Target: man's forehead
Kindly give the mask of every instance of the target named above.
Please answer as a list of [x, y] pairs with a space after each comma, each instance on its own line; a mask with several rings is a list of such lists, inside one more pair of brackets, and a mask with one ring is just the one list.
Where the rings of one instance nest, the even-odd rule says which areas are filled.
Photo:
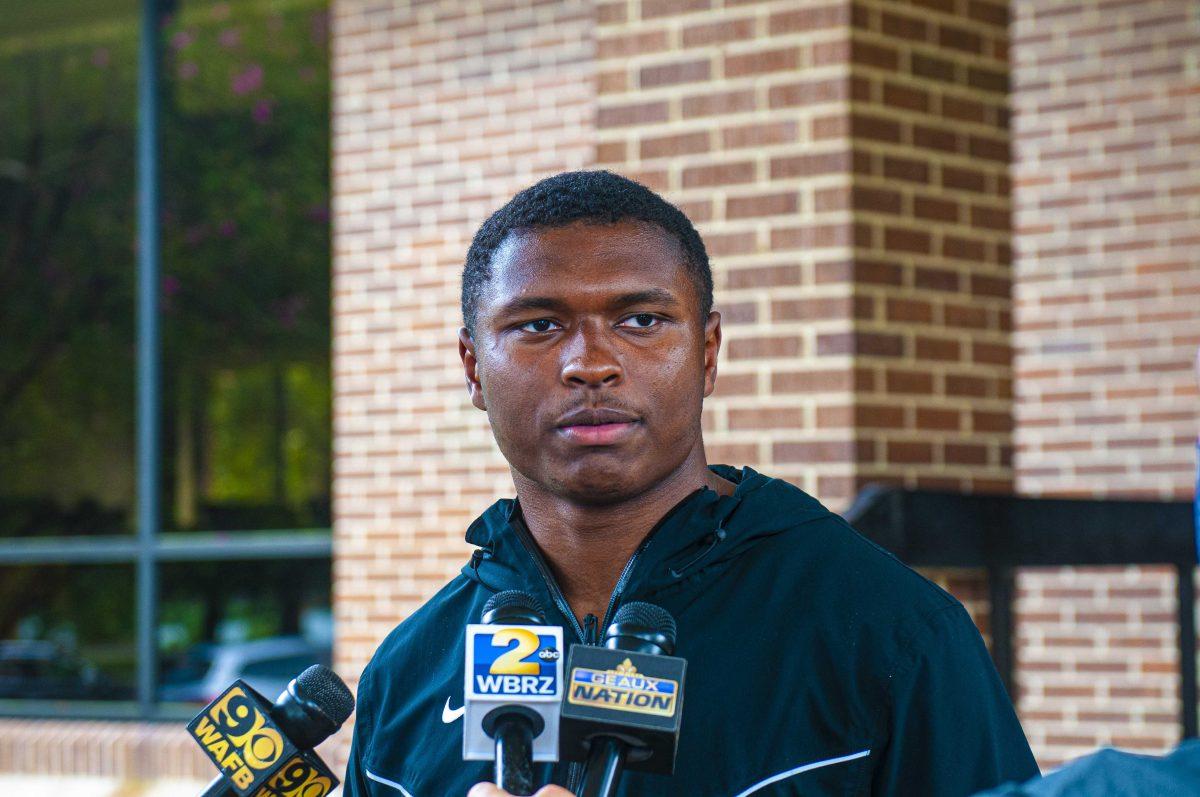
[[641, 272], [641, 278], [657, 275], [656, 283], [673, 283], [676, 276], [673, 269], [664, 269], [669, 264], [682, 268], [685, 258], [681, 244], [655, 224], [633, 220], [623, 220], [612, 224], [577, 222], [565, 226], [522, 228], [511, 232], [495, 251], [491, 260], [491, 282], [496, 290], [512, 289], [529, 282], [570, 284], [582, 280], [593, 282], [623, 282], [625, 278]]

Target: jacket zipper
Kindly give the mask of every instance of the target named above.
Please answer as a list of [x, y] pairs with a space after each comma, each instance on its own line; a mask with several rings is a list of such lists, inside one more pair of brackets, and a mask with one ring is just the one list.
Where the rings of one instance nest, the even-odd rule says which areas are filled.
[[621, 572], [618, 579], [598, 631], [596, 644], [600, 644], [599, 633], [603, 633], [603, 629], [607, 629], [613, 618], [615, 610], [625, 588], [626, 584], [635, 564], [648, 545], [657, 530], [657, 526], [647, 536], [632, 555]]
[[515, 529], [518, 538], [535, 565], [539, 573], [542, 577], [559, 611], [567, 620], [580, 641], [586, 644], [585, 631], [580, 625], [543, 558], [531, 540], [527, 539], [528, 533], [521, 522], [509, 524]]
[[[522, 522], [510, 523], [522, 545], [536, 566], [561, 614], [567, 618], [581, 642], [588, 645], [600, 645], [601, 629], [606, 629], [609, 624], [635, 564], [646, 549], [658, 530], [672, 513], [668, 513], [648, 534], [631, 556], [622, 570], [605, 611], [603, 621], [597, 626], [595, 615], [590, 614], [584, 619], [588, 627], [586, 631], [579, 623], [547, 565]], [[577, 762], [571, 762], [568, 767], [567, 790], [573, 794], [577, 792], [582, 780], [584, 765]]]

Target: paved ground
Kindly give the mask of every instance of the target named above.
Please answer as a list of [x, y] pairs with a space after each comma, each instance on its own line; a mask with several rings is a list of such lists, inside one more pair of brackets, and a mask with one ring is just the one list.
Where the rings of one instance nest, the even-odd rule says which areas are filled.
[[[23, 797], [196, 797], [203, 792], [208, 783], [181, 780], [171, 781], [141, 782], [124, 781], [108, 778], [82, 777], [49, 777], [0, 775], [0, 795], [19, 795]], [[340, 789], [332, 793], [329, 797], [338, 797]]]

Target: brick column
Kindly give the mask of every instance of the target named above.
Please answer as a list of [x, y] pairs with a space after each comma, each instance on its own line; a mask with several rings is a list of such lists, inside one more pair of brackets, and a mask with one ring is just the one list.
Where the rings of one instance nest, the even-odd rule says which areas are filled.
[[[1194, 446], [1200, 412], [1192, 364], [1200, 339], [1200, 86], [1195, 55], [1200, 48], [1200, 8], [1194, 3], [1168, 1], [1078, 2], [1038, 0], [1014, 4], [1013, 43], [1014, 172], [1017, 373], [1016, 487], [1025, 494], [1189, 500], [1194, 486]], [[1179, 713], [1173, 572], [1151, 568], [1082, 569], [1027, 571], [1018, 582], [1023, 717], [1040, 758], [1048, 766], [1106, 743], [1157, 752], [1177, 742]]]

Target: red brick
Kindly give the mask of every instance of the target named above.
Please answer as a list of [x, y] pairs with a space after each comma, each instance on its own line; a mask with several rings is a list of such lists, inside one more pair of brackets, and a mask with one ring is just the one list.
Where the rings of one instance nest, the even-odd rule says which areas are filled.
[[769, 18], [769, 31], [772, 36], [789, 33], [816, 31], [849, 25], [848, 4], [840, 2], [823, 6], [814, 6], [785, 11], [773, 14]]
[[954, 361], [961, 359], [961, 346], [959, 340], [953, 340], [934, 338], [923, 336], [917, 336], [915, 344], [915, 355], [918, 360]]
[[601, 59], [626, 57], [664, 51], [668, 48], [668, 39], [666, 30], [655, 30], [632, 34], [624, 34], [606, 37], [602, 36], [598, 37], [596, 44], [597, 57]]
[[682, 116], [687, 119], [756, 110], [755, 92], [751, 89], [729, 91], [719, 91], [684, 97], [681, 103]]
[[883, 104], [896, 108], [921, 112], [928, 112], [930, 105], [930, 97], [928, 92], [921, 89], [897, 83], [885, 82], [883, 88]]
[[728, 414], [729, 418], [729, 427], [736, 430], [740, 429], [749, 430], [774, 430], [803, 428], [803, 415], [799, 409], [793, 408], [776, 408], [761, 407], [750, 409], [731, 409]]
[[799, 67], [800, 51], [796, 46], [771, 50], [762, 50], [736, 55], [726, 55], [724, 61], [724, 73], [726, 77], [740, 77], [795, 70]]
[[801, 271], [798, 265], [771, 265], [769, 266], [732, 268], [727, 273], [727, 287], [731, 289], [766, 288], [795, 285], [801, 284]]
[[799, 356], [803, 350], [801, 338], [792, 335], [745, 338], [739, 338], [726, 341], [728, 353], [731, 360], [738, 360], [775, 357], [790, 357]]
[[959, 207], [956, 202], [925, 196], [916, 196], [913, 201], [913, 213], [915, 217], [939, 221], [958, 221]]
[[726, 218], [735, 219], [770, 216], [795, 213], [798, 209], [798, 197], [795, 191], [737, 197], [729, 197], [726, 202]]
[[922, 253], [927, 254], [931, 252], [931, 238], [929, 233], [923, 230], [895, 227], [886, 227], [884, 235], [884, 242], [885, 248], [891, 251]]
[[856, 39], [851, 42], [850, 53], [850, 61], [854, 64], [888, 70], [895, 70], [899, 63], [899, 57], [896, 49], [889, 46], [877, 44]]
[[851, 154], [846, 151], [834, 151], [772, 158], [770, 162], [770, 175], [772, 179], [796, 177], [808, 177], [826, 174], [842, 174], [849, 168]]
[[647, 66], [641, 69], [639, 75], [639, 85], [643, 88], [650, 88], [696, 82], [708, 80], [711, 73], [711, 65], [707, 59]]
[[858, 112], [851, 112], [850, 117], [850, 123], [851, 135], [869, 140], [897, 143], [901, 140], [901, 128], [900, 123], [893, 119], [883, 116]]
[[900, 194], [892, 190], [862, 186], [856, 186], [852, 192], [852, 196], [855, 209], [872, 211], [884, 213], [897, 214], [901, 213], [902, 203]]
[[885, 155], [883, 159], [884, 176], [890, 179], [904, 180], [909, 182], [926, 183], [929, 179], [929, 166], [925, 161], [893, 155]]
[[797, 124], [793, 121], [774, 122], [751, 124], [722, 130], [722, 145], [727, 149], [764, 146], [794, 143], [797, 138]]
[[924, 20], [885, 10], [881, 13], [881, 31], [888, 36], [915, 41], [925, 41], [929, 35], [929, 26]]
[[892, 463], [901, 464], [927, 464], [933, 462], [933, 448], [931, 444], [926, 442], [888, 441], [887, 446], [887, 460]]
[[754, 19], [735, 19], [694, 25], [684, 28], [682, 35], [682, 43], [686, 47], [706, 46], [753, 38], [754, 32]]
[[841, 101], [847, 96], [847, 82], [838, 78], [812, 79], [771, 86], [768, 91], [768, 105], [772, 108], [779, 108], [811, 105]]
[[887, 357], [897, 357], [903, 354], [903, 339], [898, 335], [862, 332], [846, 332], [842, 333], [826, 333], [817, 336], [817, 356], [851, 355], [850, 354]]
[[705, 131], [692, 132], [644, 139], [640, 142], [639, 153], [640, 158], [645, 159], [709, 152], [709, 133]]
[[641, 0], [640, 4], [641, 14], [641, 19], [652, 19], [667, 16], [673, 16], [707, 10], [712, 7], [713, 0]]
[[888, 393], [931, 395], [934, 388], [932, 375], [925, 371], [889, 370], [885, 373], [885, 388]]
[[597, 112], [597, 126], [601, 128], [625, 127], [634, 125], [667, 121], [668, 113], [668, 104], [664, 101], [657, 101], [607, 106], [599, 108]]
[[755, 175], [755, 166], [753, 162], [747, 161], [691, 167], [683, 170], [682, 175], [682, 183], [685, 188], [736, 184], [752, 181]]

